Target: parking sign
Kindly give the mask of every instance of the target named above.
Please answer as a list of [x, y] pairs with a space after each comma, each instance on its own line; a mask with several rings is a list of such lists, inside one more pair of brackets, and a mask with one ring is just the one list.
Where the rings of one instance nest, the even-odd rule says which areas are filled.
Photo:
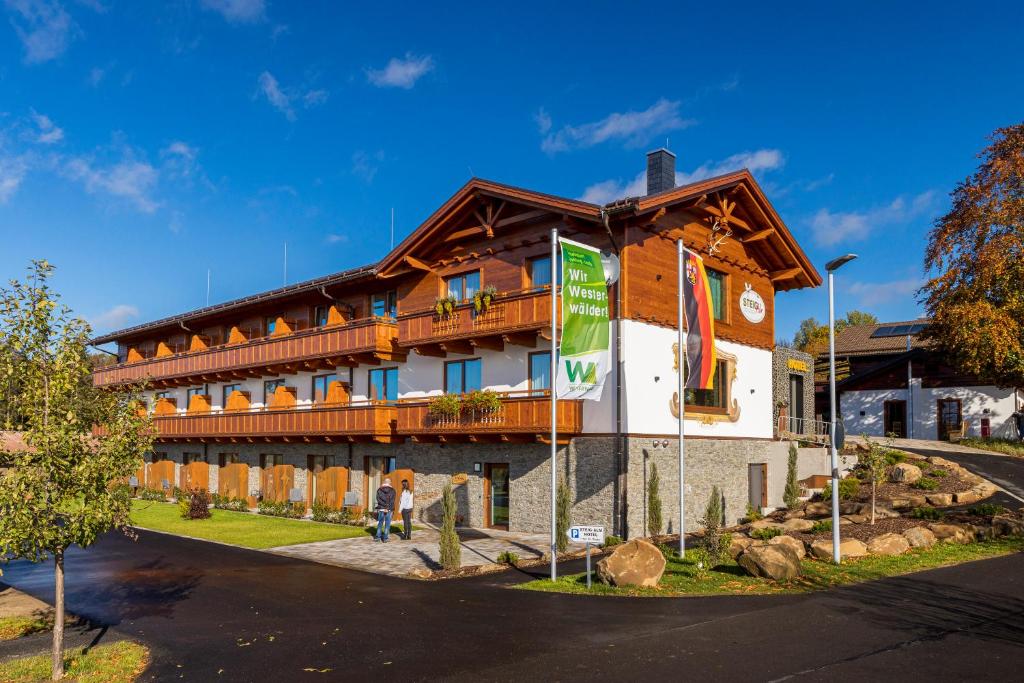
[[587, 543], [597, 545], [603, 544], [605, 539], [604, 526], [571, 526], [567, 533], [570, 542], [579, 543]]

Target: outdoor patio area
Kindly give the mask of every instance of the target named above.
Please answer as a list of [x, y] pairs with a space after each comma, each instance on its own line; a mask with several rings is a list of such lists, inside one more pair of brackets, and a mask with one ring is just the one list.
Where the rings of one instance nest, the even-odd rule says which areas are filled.
[[[389, 543], [382, 543], [369, 536], [270, 548], [268, 552], [316, 562], [394, 576], [407, 576], [416, 569], [437, 570], [441, 568], [439, 560], [439, 531], [432, 527], [414, 530], [411, 540], [407, 541], [392, 533]], [[463, 528], [458, 530], [462, 548], [461, 563], [463, 567], [497, 562], [498, 555], [506, 551], [516, 553], [521, 560], [537, 559], [547, 552], [550, 545], [550, 536], [546, 534], [532, 534]]]

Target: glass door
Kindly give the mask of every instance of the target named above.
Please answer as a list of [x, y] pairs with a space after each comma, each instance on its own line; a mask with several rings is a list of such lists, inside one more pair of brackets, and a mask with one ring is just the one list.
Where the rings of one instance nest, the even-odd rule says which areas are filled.
[[507, 464], [487, 464], [485, 491], [487, 498], [485, 510], [487, 514], [486, 527], [508, 530], [509, 522], [509, 507], [510, 501], [509, 478], [509, 469]]

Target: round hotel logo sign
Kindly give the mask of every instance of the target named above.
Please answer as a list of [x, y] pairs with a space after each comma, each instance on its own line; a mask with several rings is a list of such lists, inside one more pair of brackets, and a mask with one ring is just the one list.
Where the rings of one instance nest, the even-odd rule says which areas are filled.
[[752, 287], [749, 283], [745, 283], [745, 289], [739, 299], [740, 309], [744, 317], [749, 321], [753, 323], [760, 323], [764, 320], [766, 313], [766, 307], [762, 298]]

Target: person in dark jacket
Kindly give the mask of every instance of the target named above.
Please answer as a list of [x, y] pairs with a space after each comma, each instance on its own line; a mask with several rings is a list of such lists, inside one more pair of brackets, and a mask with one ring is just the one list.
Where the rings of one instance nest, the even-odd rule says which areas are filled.
[[388, 542], [396, 494], [395, 490], [391, 484], [390, 478], [385, 478], [376, 492], [376, 504], [375, 508], [378, 518], [378, 523], [375, 536], [375, 539], [384, 543]]

